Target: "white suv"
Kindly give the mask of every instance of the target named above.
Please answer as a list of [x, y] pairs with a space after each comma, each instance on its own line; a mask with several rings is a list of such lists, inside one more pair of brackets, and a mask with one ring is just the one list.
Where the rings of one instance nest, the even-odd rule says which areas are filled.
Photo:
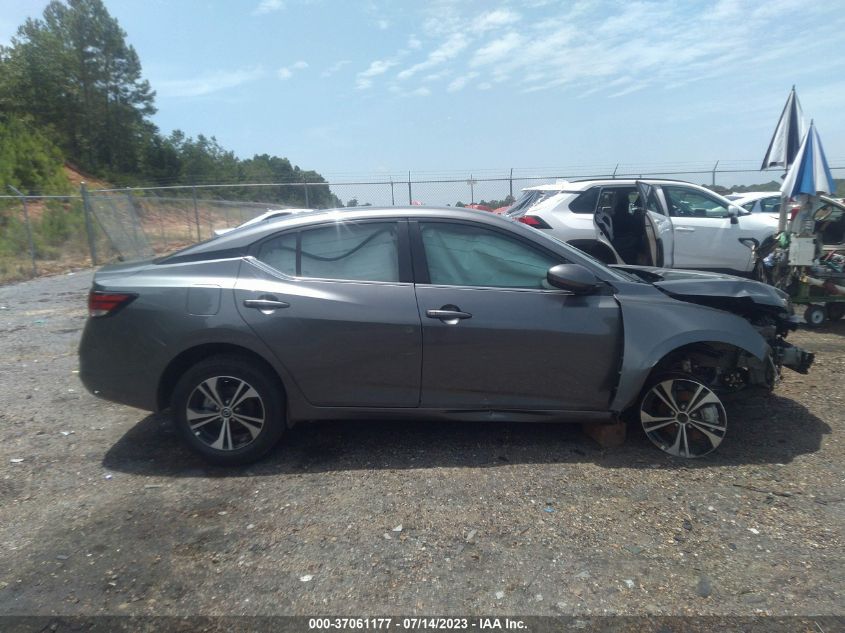
[[[565, 181], [542, 187], [545, 194], [553, 186], [557, 192], [553, 195], [544, 197], [530, 206], [520, 204], [520, 199], [504, 215], [550, 234], [608, 263], [719, 271], [765, 279], [761, 271], [758, 275], [756, 250], [765, 243], [770, 243], [777, 230], [777, 219], [766, 214], [752, 214], [704, 187], [680, 181], [649, 179], [610, 179], [600, 180]], [[523, 191], [525, 197], [540, 188], [530, 188]]]

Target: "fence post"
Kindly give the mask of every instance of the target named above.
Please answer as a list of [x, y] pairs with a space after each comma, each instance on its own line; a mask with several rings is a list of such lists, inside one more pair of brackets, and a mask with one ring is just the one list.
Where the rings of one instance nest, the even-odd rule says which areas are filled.
[[614, 178], [615, 180], [619, 165], [619, 164], [617, 163], [613, 171], [612, 178], [613, 180]]
[[408, 192], [409, 206], [412, 205], [412, 194], [411, 177], [411, 173], [409, 170], [408, 175]]
[[391, 195], [391, 206], [395, 206], [394, 185], [394, 184], [393, 180], [391, 175], [390, 179]]
[[192, 186], [192, 195], [194, 211], [197, 230], [197, 242], [201, 241], [200, 224], [198, 209], [196, 190], [196, 186]]
[[32, 231], [25, 195], [13, 186], [9, 185], [10, 189], [19, 196], [22, 205], [28, 242], [30, 256], [33, 276], [37, 276], [37, 271], [34, 241]]
[[512, 201], [513, 199], [513, 168], [510, 168], [509, 181], [509, 195]]
[[303, 179], [305, 195], [305, 207], [310, 209], [309, 194], [308, 185], [307, 181], [307, 177], [303, 175]]
[[125, 194], [127, 197], [130, 212], [129, 217], [131, 223], [132, 231], [133, 247], [139, 254], [141, 250], [139, 247], [140, 242], [138, 234], [140, 228], [143, 235], [143, 229], [140, 225], [140, 215], [136, 209], [134, 200], [131, 194], [131, 191], [129, 187], [125, 187]]
[[91, 217], [92, 213], [88, 191], [86, 182], [82, 182], [80, 186], [81, 197], [82, 195], [84, 217], [87, 237], [89, 245], [89, 250], [93, 267], [98, 265], [96, 245], [93, 222]]
[[712, 173], [711, 186], [715, 186], [716, 182], [715, 183], [717, 169], [719, 162], [719, 160], [717, 160], [713, 168]]

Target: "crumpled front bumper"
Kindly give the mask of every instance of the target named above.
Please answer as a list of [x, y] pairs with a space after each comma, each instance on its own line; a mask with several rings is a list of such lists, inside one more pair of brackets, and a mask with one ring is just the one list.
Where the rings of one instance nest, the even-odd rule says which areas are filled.
[[772, 347], [773, 361], [777, 367], [783, 366], [802, 374], [807, 374], [814, 361], [814, 354], [791, 344], [780, 338]]

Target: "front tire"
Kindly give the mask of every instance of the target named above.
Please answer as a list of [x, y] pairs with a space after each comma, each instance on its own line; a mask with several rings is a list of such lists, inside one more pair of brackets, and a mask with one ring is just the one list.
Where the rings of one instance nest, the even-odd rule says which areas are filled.
[[176, 423], [185, 440], [192, 449], [213, 464], [229, 466], [245, 465], [256, 461], [268, 453], [278, 442], [285, 430], [284, 399], [280, 385], [256, 363], [238, 356], [215, 356], [199, 363], [187, 371], [178, 382], [173, 394], [172, 409]]
[[638, 410], [640, 424], [647, 438], [662, 451], [674, 456], [688, 458], [697, 458], [708, 454], [716, 449], [725, 437], [727, 429], [727, 415], [722, 401], [709, 387], [694, 376], [684, 373], [665, 373], [658, 375], [649, 382], [640, 400]]

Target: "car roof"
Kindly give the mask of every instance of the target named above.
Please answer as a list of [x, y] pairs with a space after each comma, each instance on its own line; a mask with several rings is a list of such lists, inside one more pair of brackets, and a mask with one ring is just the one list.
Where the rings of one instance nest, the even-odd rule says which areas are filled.
[[308, 226], [334, 220], [346, 221], [413, 218], [418, 219], [435, 218], [467, 220], [494, 225], [513, 227], [515, 223], [511, 220], [502, 216], [484, 211], [454, 207], [437, 207], [409, 206], [407, 207], [365, 207], [328, 209], [280, 216], [250, 226], [246, 226], [192, 246], [162, 260], [166, 261], [177, 255], [181, 259], [189, 257], [193, 259], [202, 254], [221, 256], [239, 251], [268, 235], [284, 229]]
[[731, 193], [730, 196], [732, 196], [734, 201], [741, 200], [749, 201], [775, 196], [780, 197], [780, 191], [754, 191], [752, 192]]
[[608, 185], [632, 185], [638, 182], [642, 182], [650, 184], [683, 184], [706, 189], [706, 187], [692, 182], [676, 179], [642, 177], [644, 178], [617, 178], [608, 177], [604, 178], [590, 178], [570, 180], [562, 180], [552, 184], [540, 185], [523, 189], [523, 191], [528, 191], [537, 190], [544, 191], [579, 192], [593, 186]]
[[569, 181], [563, 180], [553, 183], [549, 183], [528, 187], [522, 189], [523, 192], [536, 191], [559, 191], [565, 189], [569, 185]]

